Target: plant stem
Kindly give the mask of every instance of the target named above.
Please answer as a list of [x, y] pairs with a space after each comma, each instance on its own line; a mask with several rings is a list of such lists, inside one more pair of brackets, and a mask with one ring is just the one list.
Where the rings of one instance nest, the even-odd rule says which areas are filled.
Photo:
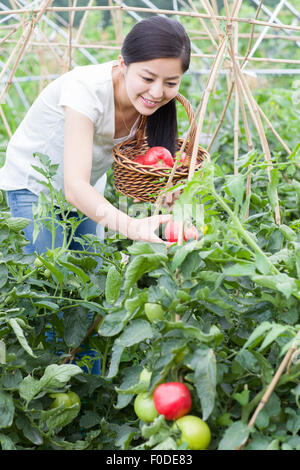
[[213, 195], [215, 198], [223, 208], [230, 216], [238, 232], [251, 248], [264, 259], [269, 266], [272, 274], [278, 274], [280, 273], [277, 269], [261, 249], [244, 228], [236, 215], [232, 211], [225, 201], [220, 197], [213, 188]]

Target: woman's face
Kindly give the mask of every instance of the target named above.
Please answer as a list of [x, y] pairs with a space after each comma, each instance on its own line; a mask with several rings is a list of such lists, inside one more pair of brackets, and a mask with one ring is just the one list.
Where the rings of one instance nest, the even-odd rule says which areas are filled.
[[151, 115], [160, 107], [164, 105], [176, 96], [178, 92], [183, 72], [180, 58], [161, 58], [148, 61], [136, 62], [126, 66], [121, 57], [120, 65], [124, 78], [126, 91], [130, 102], [141, 115]]

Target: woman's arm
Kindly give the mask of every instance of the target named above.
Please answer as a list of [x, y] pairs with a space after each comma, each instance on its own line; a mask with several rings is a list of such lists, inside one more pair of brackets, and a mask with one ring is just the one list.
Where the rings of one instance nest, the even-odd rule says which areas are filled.
[[164, 243], [154, 232], [160, 224], [166, 222], [171, 219], [171, 215], [161, 215], [149, 217], [141, 219], [134, 219], [116, 208], [91, 186], [90, 180], [92, 165], [93, 140], [94, 128], [93, 122], [89, 118], [78, 112], [65, 106], [65, 126], [64, 149], [64, 185], [66, 200], [92, 220], [133, 240], [140, 240]]

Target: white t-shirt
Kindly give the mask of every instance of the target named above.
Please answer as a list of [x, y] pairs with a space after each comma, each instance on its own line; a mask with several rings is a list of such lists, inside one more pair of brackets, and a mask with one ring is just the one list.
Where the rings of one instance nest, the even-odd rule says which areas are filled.
[[63, 164], [64, 136], [64, 106], [67, 106], [89, 117], [94, 124], [93, 156], [90, 183], [103, 195], [106, 181], [106, 172], [113, 163], [112, 150], [113, 146], [135, 135], [138, 124], [138, 119], [134, 124], [129, 135], [118, 139], [114, 139], [115, 126], [114, 95], [112, 76], [112, 68], [117, 62], [111, 61], [101, 64], [75, 67], [72, 71], [65, 73], [47, 86], [40, 94], [27, 113], [9, 142], [6, 153], [5, 165], [0, 170], [0, 189], [7, 190], [28, 189], [37, 195], [42, 191], [45, 195], [46, 188], [36, 180], [44, 179], [40, 173], [33, 169], [31, 165], [40, 166], [39, 160], [33, 156], [33, 153], [38, 152], [48, 155], [52, 163], [58, 163], [59, 167], [53, 185], [55, 189], [64, 191]]

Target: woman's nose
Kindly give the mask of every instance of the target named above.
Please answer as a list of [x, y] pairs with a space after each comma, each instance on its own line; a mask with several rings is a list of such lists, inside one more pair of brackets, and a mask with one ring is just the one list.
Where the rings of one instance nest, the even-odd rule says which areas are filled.
[[150, 91], [151, 97], [156, 100], [158, 100], [162, 98], [163, 96], [163, 85], [158, 81], [156, 81], [152, 83]]

